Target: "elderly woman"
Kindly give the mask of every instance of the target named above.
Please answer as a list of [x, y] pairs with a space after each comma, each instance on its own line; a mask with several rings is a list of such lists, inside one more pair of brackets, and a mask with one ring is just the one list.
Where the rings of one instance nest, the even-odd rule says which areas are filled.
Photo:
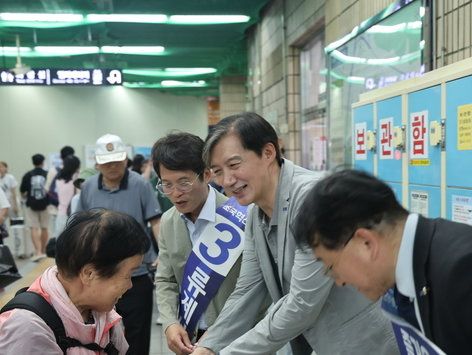
[[[56, 249], [56, 265], [47, 269], [28, 289], [41, 295], [54, 307], [63, 322], [67, 336], [76, 339], [83, 344], [97, 343], [103, 349], [111, 342], [120, 354], [125, 354], [128, 348], [124, 335], [120, 316], [114, 311], [114, 305], [125, 292], [132, 287], [131, 274], [141, 264], [144, 254], [150, 246], [150, 242], [141, 226], [131, 217], [121, 213], [104, 210], [92, 210], [73, 215], [57, 240]], [[38, 315], [23, 309], [15, 309], [0, 315], [0, 354], [63, 354], [55, 339], [54, 333]], [[80, 346], [68, 348], [67, 354], [101, 354], [106, 352], [96, 352]]]

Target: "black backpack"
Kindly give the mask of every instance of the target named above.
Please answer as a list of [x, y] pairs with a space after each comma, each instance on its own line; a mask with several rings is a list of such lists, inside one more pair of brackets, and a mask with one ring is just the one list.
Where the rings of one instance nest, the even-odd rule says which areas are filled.
[[38, 171], [38, 169], [33, 169], [30, 173], [30, 178], [29, 185], [30, 183], [29, 192], [27, 198], [27, 206], [36, 211], [42, 211], [46, 209], [48, 204], [48, 196], [47, 191], [45, 187], [46, 183], [47, 172], [42, 170]]
[[82, 344], [78, 339], [67, 337], [63, 323], [56, 311], [42, 296], [37, 293], [31, 291], [27, 291], [27, 287], [21, 289], [16, 293], [15, 297], [8, 302], [0, 311], [1, 313], [15, 309], [24, 309], [32, 312], [39, 316], [51, 329], [54, 333], [57, 343], [65, 355], [68, 348], [75, 347], [84, 347], [93, 351], [103, 351], [109, 355], [119, 355], [118, 351], [110, 341], [104, 349], [95, 343]]

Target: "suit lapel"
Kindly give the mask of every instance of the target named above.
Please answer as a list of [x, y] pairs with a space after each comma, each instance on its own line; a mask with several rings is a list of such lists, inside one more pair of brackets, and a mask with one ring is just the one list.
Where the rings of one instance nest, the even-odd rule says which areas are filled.
[[413, 269], [415, 288], [421, 319], [426, 336], [431, 339], [432, 338], [431, 329], [431, 325], [430, 300], [431, 296], [429, 270], [429, 258], [432, 239], [434, 232], [434, 222], [429, 221], [421, 216], [419, 216], [415, 237], [413, 263]]
[[[290, 194], [292, 184], [294, 169], [293, 163], [285, 159], [281, 169], [278, 187], [278, 192], [276, 196], [277, 200], [277, 212], [278, 216], [277, 221], [278, 268], [278, 276], [283, 289], [284, 285], [283, 278], [283, 273], [286, 261], [285, 252], [293, 252], [292, 250], [288, 250], [287, 245], [287, 238], [290, 234], [288, 230], [288, 223], [287, 221], [289, 212]], [[288, 292], [288, 290], [282, 290], [282, 292]]]

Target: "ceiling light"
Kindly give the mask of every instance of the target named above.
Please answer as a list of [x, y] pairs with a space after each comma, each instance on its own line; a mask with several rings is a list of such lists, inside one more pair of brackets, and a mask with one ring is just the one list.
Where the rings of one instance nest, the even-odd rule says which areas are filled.
[[203, 80], [196, 81], [190, 82], [171, 80], [163, 80], [165, 81], [161, 81], [162, 88], [163, 87], [203, 87], [207, 86], [206, 82]]
[[128, 88], [185, 88], [206, 87], [208, 86], [206, 82], [202, 80], [190, 82], [179, 81], [169, 80], [165, 80], [158, 83], [134, 82], [124, 82], [123, 85]]
[[38, 56], [58, 56], [73, 55], [94, 54], [99, 52], [99, 47], [95, 46], [37, 46], [33, 48]]
[[83, 15], [79, 14], [65, 13], [0, 13], [0, 19], [6, 21], [28, 21], [51, 22], [80, 22], [84, 20]]
[[162, 46], [104, 46], [100, 48], [102, 53], [117, 54], [124, 54], [145, 55], [154, 55], [161, 54], [166, 49]]
[[144, 23], [165, 23], [167, 20], [167, 16], [162, 14], [88, 14], [86, 17], [87, 21], [94, 22], [121, 22]]
[[169, 24], [193, 25], [200, 24], [217, 24], [240, 23], [244, 23], [250, 20], [250, 16], [240, 15], [171, 15], [168, 21]]
[[144, 76], [167, 77], [179, 77], [196, 75], [209, 74], [217, 72], [217, 68], [166, 68], [162, 69], [124, 69], [123, 74]]
[[29, 52], [31, 52], [31, 48], [27, 47], [1, 47], [0, 53], [1, 51], [3, 57], [4, 56], [16, 56], [18, 52], [18, 48], [19, 50], [21, 55]]

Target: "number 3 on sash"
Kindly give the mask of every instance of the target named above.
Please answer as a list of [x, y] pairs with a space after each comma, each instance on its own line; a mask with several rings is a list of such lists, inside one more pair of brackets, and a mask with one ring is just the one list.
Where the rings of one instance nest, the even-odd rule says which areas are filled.
[[227, 224], [223, 223], [220, 223], [214, 226], [220, 232], [227, 231], [231, 233], [232, 237], [230, 241], [224, 241], [219, 238], [214, 242], [219, 248], [219, 254], [215, 257], [208, 255], [208, 248], [204, 243], [200, 244], [199, 250], [201, 254], [206, 260], [215, 265], [220, 265], [227, 261], [229, 257], [229, 252], [228, 250], [237, 248], [241, 241], [241, 237], [238, 232], [235, 228]]

